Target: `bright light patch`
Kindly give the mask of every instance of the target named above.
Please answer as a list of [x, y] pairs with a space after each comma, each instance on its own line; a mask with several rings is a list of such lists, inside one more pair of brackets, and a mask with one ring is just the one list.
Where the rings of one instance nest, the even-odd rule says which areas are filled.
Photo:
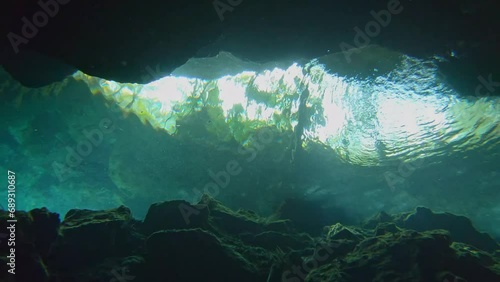
[[[210, 132], [227, 141], [228, 135], [241, 143], [248, 142], [251, 133], [260, 127], [273, 127], [279, 131], [293, 131], [299, 122], [299, 114], [306, 114], [304, 128], [304, 144], [320, 143], [328, 146], [344, 160], [361, 165], [382, 165], [387, 161], [401, 160], [410, 161], [425, 156], [451, 154], [456, 151], [465, 151], [487, 144], [498, 144], [500, 140], [500, 104], [498, 99], [478, 99], [474, 101], [461, 98], [451, 89], [435, 78], [436, 69], [431, 63], [404, 56], [403, 62], [394, 70], [386, 75], [362, 80], [348, 79], [326, 72], [324, 67], [313, 63], [306, 71], [296, 63], [285, 69], [276, 68], [259, 72], [242, 72], [233, 76], [227, 76], [211, 81], [182, 77], [168, 76], [145, 85], [113, 82], [89, 76], [79, 72], [74, 75], [76, 79], [85, 80], [93, 94], [100, 93], [117, 104], [123, 111], [134, 113], [144, 122], [174, 135], [180, 130], [191, 130], [187, 128], [177, 129], [177, 122], [203, 110], [212, 111], [211, 118], [220, 119], [210, 123]], [[305, 103], [301, 105], [301, 96], [308, 93]]]
[[228, 117], [230, 112], [236, 105], [240, 105], [248, 110], [248, 100], [245, 94], [245, 85], [239, 83], [229, 76], [219, 79], [217, 84], [219, 88], [219, 95], [220, 105], [226, 118]]

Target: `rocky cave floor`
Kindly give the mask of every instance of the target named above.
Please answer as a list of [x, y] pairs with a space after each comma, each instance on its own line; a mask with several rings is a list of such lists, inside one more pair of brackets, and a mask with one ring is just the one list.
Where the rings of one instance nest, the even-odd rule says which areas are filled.
[[[184, 201], [171, 201], [152, 204], [143, 222], [134, 219], [129, 209], [123, 206], [107, 211], [70, 210], [61, 223], [59, 215], [44, 208], [17, 212], [15, 256], [15, 281], [96, 281], [116, 282], [135, 281], [287, 281], [434, 281], [445, 282], [468, 281], [500, 281], [500, 245], [487, 234], [478, 232], [468, 218], [445, 213], [435, 213], [423, 206], [406, 213], [391, 215], [382, 212], [358, 226], [348, 226], [334, 222], [327, 226], [320, 225], [314, 205], [300, 205], [297, 200], [287, 200], [273, 216], [264, 219], [251, 211], [232, 211], [216, 200], [205, 195], [196, 206]], [[4, 240], [0, 248], [1, 271], [0, 280], [8, 282], [12, 275], [8, 273], [11, 251]], [[8, 211], [0, 211], [0, 230], [7, 230]]]

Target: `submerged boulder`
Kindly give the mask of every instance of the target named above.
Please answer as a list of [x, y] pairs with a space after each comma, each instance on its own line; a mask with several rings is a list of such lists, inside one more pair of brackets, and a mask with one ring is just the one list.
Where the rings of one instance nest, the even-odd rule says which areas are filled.
[[180, 200], [178, 201], [170, 201], [155, 203], [151, 205], [146, 216], [142, 227], [144, 233], [148, 235], [160, 230], [179, 229], [189, 229], [206, 227], [208, 223], [208, 211], [206, 205], [192, 205], [185, 201]]
[[454, 241], [461, 242], [472, 245], [482, 250], [490, 252], [500, 249], [499, 244], [488, 234], [479, 232], [472, 224], [472, 222], [467, 217], [455, 215], [448, 213], [433, 213], [430, 209], [423, 207], [417, 207], [415, 211], [403, 214], [398, 218], [394, 219], [397, 225], [404, 228], [420, 231], [424, 231], [438, 229], [443, 229], [449, 231], [453, 240]]
[[[147, 240], [146, 245], [148, 268], [147, 272], [153, 274], [147, 277], [148, 281], [164, 281], [168, 277], [167, 281], [198, 281], [202, 280], [217, 281], [260, 281], [258, 271], [252, 262], [245, 260], [243, 256], [234, 250], [230, 245], [226, 245], [212, 233], [199, 229], [190, 229], [186, 230], [166, 230], [153, 233]], [[157, 274], [165, 271], [164, 277], [158, 277]]]
[[[465, 243], [488, 252], [494, 252], [500, 250], [500, 246], [496, 240], [492, 238], [489, 234], [480, 232], [474, 227], [470, 219], [464, 216], [460, 216], [449, 213], [435, 213], [431, 210], [425, 207], [417, 207], [414, 211], [393, 215], [389, 215], [385, 212], [381, 212], [364, 223], [362, 227], [370, 229], [376, 229], [378, 233], [383, 232], [382, 229], [390, 228], [394, 230], [394, 228], [399, 228], [415, 230], [420, 232], [441, 229], [448, 231], [453, 241]], [[392, 223], [389, 225], [380, 225], [383, 223]]]
[[[197, 206], [183, 201], [168, 201], [152, 205], [143, 223], [134, 219], [129, 209], [123, 206], [105, 211], [70, 210], [60, 224], [58, 215], [43, 209], [17, 213], [18, 221], [16, 248], [16, 267], [24, 272], [17, 277], [23, 281], [153, 281], [261, 281], [265, 282], [330, 281], [449, 281], [500, 281], [500, 250], [496, 249], [488, 236], [475, 230], [468, 219], [450, 214], [436, 214], [426, 208], [419, 208], [415, 211], [398, 215], [380, 214], [361, 226], [347, 225], [333, 221], [322, 227], [321, 233], [314, 236], [299, 231], [295, 221], [262, 217], [249, 210], [233, 211], [209, 196], [204, 196]], [[6, 266], [8, 251], [3, 244], [0, 248], [0, 259]], [[179, 205], [191, 212], [188, 225]], [[7, 219], [7, 212], [0, 212], [0, 218]], [[6, 271], [1, 271], [0, 280], [5, 280]], [[1, 220], [0, 225], [5, 227], [6, 220]]]
[[50, 254], [51, 264], [60, 269], [65, 269], [72, 270], [79, 269], [81, 264], [88, 265], [99, 264], [107, 258], [125, 256], [141, 248], [144, 237], [135, 231], [136, 225], [140, 225], [140, 222], [133, 219], [131, 212], [127, 207], [123, 206], [114, 209], [102, 211], [80, 210], [70, 210], [66, 215], [59, 230], [59, 235], [53, 246]]

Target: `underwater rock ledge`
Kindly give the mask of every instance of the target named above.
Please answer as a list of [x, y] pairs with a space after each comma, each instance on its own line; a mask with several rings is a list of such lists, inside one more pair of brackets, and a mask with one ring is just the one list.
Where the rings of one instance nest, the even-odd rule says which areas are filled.
[[[478, 232], [467, 218], [447, 213], [433, 213], [430, 209], [419, 207], [410, 212], [394, 215], [382, 212], [358, 226], [346, 226], [336, 221], [324, 226], [322, 234], [317, 234], [315, 229], [308, 230], [278, 210], [274, 216], [263, 218], [251, 211], [243, 210], [233, 211], [207, 195], [196, 206], [184, 201], [170, 201], [152, 204], [144, 221], [135, 220], [126, 206], [104, 211], [70, 210], [61, 223], [59, 215], [44, 208], [17, 212], [18, 221], [15, 251], [16, 281], [201, 281], [336, 281], [500, 281], [500, 245], [487, 234]], [[6, 281], [9, 250], [6, 243], [0, 246], [1, 271], [0, 280]], [[0, 211], [0, 228], [7, 228], [7, 212]], [[311, 216], [311, 221], [320, 220]], [[285, 202], [281, 210], [287, 209]]]

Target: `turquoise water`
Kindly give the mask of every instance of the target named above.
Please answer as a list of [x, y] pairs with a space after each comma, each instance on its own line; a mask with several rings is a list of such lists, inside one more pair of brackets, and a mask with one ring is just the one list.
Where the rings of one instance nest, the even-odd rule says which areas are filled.
[[439, 58], [417, 59], [385, 49], [375, 47], [364, 51], [367, 57], [376, 56], [381, 59], [375, 63], [360, 62], [340, 63], [338, 55], [330, 55], [311, 62], [289, 61], [260, 64], [242, 61], [225, 52], [212, 59], [191, 60], [172, 74], [147, 84], [119, 83], [89, 76], [80, 72], [62, 81], [43, 88], [31, 89], [22, 87], [2, 71], [0, 90], [8, 102], [1, 105], [0, 169], [15, 171], [17, 176], [17, 208], [26, 210], [43, 206], [62, 214], [73, 208], [86, 209], [105, 209], [123, 205], [130, 207], [138, 218], [143, 217], [151, 203], [174, 199], [197, 202], [203, 193], [208, 193], [233, 208], [248, 208], [264, 215], [270, 214], [286, 197], [302, 197], [317, 201], [325, 207], [336, 207], [344, 210], [351, 222], [357, 222], [382, 210], [389, 212], [407, 211], [421, 205], [437, 210], [469, 216], [479, 229], [500, 237], [500, 173], [498, 164], [500, 133], [500, 103], [498, 98], [482, 97], [451, 88], [446, 79], [439, 74], [436, 63]]

